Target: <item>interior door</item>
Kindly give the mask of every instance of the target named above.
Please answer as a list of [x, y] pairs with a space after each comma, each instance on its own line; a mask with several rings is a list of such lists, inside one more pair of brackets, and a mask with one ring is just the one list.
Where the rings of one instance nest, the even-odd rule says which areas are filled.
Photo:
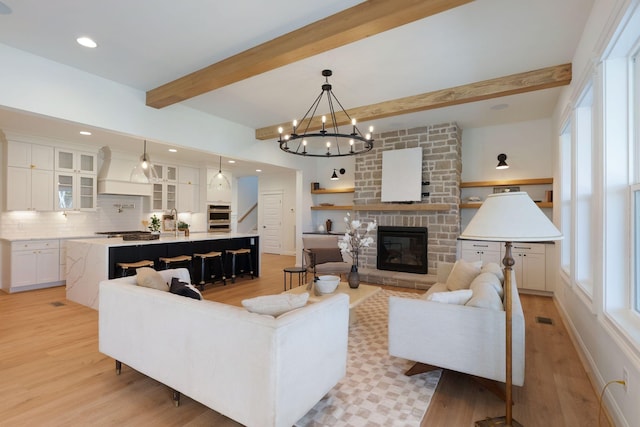
[[260, 197], [259, 210], [262, 214], [262, 226], [260, 234], [260, 239], [263, 253], [281, 254], [282, 248], [282, 221], [283, 213], [282, 214], [283, 205], [282, 207], [283, 192], [269, 192], [267, 193], [262, 193]]

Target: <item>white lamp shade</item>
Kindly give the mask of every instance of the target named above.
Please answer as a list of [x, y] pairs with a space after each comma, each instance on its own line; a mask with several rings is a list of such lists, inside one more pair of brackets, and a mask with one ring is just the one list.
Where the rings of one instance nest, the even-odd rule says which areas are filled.
[[492, 194], [488, 196], [461, 235], [462, 239], [514, 242], [554, 241], [562, 239], [562, 234], [533, 201], [526, 192], [509, 192]]

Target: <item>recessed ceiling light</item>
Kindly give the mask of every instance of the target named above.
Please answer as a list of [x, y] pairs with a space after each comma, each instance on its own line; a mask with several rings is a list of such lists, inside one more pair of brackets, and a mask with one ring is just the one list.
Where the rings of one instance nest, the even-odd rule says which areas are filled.
[[262, 170], [260, 169], [256, 169], [256, 172], [262, 172]]
[[167, 150], [170, 152], [175, 153], [177, 152], [177, 149], [171, 148]]
[[90, 48], [95, 48], [97, 47], [97, 43], [95, 41], [88, 37], [82, 36], [84, 37], [79, 37], [76, 39], [77, 43], [85, 47]]
[[88, 136], [92, 135], [92, 133], [88, 131], [80, 131], [79, 133], [82, 135]]
[[237, 162], [234, 160], [228, 160], [228, 163], [233, 164]]

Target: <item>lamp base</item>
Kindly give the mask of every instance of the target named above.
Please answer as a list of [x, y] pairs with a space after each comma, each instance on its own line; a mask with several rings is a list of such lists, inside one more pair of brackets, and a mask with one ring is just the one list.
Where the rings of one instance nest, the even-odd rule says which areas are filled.
[[[492, 427], [509, 426], [506, 423], [506, 419], [505, 415], [500, 417], [490, 418], [475, 422], [475, 427]], [[511, 427], [524, 427], [520, 423], [512, 419]]]

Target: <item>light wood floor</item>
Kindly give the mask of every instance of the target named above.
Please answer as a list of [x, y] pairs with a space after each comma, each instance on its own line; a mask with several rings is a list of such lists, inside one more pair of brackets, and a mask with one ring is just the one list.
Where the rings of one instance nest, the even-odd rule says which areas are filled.
[[[170, 389], [124, 366], [121, 376], [114, 375], [114, 361], [98, 352], [97, 337], [98, 312], [66, 300], [63, 287], [8, 295], [0, 292], [0, 426], [128, 426], [132, 425], [177, 426], [240, 426], [235, 422], [184, 396], [180, 408], [173, 407]], [[527, 427], [572, 426], [598, 426], [598, 400], [550, 298], [522, 295], [527, 325], [526, 348], [526, 386], [514, 390], [514, 418]], [[421, 426], [473, 426], [475, 420], [504, 414], [504, 406], [501, 401], [463, 375], [446, 371]], [[265, 255], [262, 260], [262, 277], [252, 280], [248, 278], [238, 279], [235, 284], [210, 286], [203, 292], [206, 298], [236, 305], [244, 298], [283, 291], [282, 267], [293, 265], [293, 257]], [[553, 325], [535, 323], [536, 315], [554, 319]], [[603, 416], [602, 426], [609, 426]]]

